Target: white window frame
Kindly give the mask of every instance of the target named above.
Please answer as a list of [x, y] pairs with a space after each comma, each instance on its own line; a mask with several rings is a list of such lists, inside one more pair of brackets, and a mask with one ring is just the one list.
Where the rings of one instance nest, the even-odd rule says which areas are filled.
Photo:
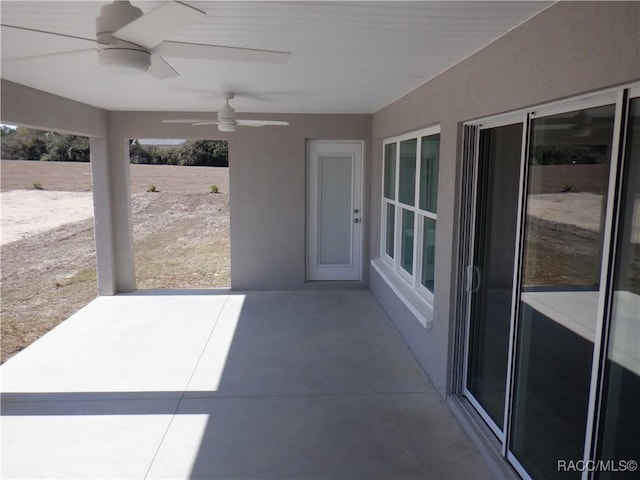
[[[421, 209], [419, 204], [420, 196], [420, 181], [422, 165], [422, 138], [440, 134], [441, 130], [439, 125], [396, 136], [383, 140], [382, 155], [381, 204], [380, 256], [372, 262], [374, 267], [424, 326], [430, 328], [433, 309], [434, 296], [433, 292], [423, 286], [421, 281], [422, 275], [423, 238], [425, 217], [437, 221], [437, 212], [430, 211]], [[414, 199], [414, 205], [409, 205], [400, 201], [400, 147], [401, 143], [408, 140], [416, 140], [416, 159]], [[408, 210], [414, 214], [414, 227], [412, 270], [411, 275], [401, 266], [402, 246], [402, 210]], [[387, 145], [396, 144], [395, 157], [395, 172], [394, 199], [389, 199], [384, 196], [385, 174], [385, 157]], [[386, 253], [387, 223], [387, 205], [393, 205], [395, 212], [393, 258]]]

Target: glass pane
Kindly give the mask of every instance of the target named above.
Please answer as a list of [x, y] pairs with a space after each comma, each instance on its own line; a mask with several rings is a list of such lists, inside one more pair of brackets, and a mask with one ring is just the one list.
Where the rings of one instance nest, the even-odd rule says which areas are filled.
[[[520, 462], [534, 478], [558, 478], [558, 459], [581, 459], [583, 453], [598, 302], [605, 212], [614, 121], [614, 105], [600, 107], [536, 119], [532, 123], [532, 138], [529, 162], [522, 284], [519, 294], [519, 324], [514, 395], [513, 428], [510, 447]], [[568, 472], [566, 478], [580, 478], [581, 472]]]
[[[640, 98], [631, 101], [623, 179], [622, 202], [618, 240], [611, 325], [605, 382], [605, 409], [599, 458], [613, 461], [616, 466], [621, 461], [638, 460], [638, 448], [640, 444], [640, 417], [638, 410], [640, 403]], [[611, 472], [601, 472], [600, 479], [627, 478], [634, 475], [627, 472]]]
[[402, 223], [401, 246], [401, 267], [410, 274], [413, 274], [413, 259], [414, 237], [414, 213], [406, 209], [402, 209]]
[[319, 173], [320, 177], [319, 194], [319, 217], [320, 223], [319, 228], [318, 265], [349, 265], [351, 261], [352, 202], [351, 188], [352, 184], [352, 158], [348, 156], [325, 155], [319, 157]]
[[416, 162], [417, 149], [417, 139], [412, 139], [400, 143], [400, 171], [399, 194], [399, 200], [408, 205], [414, 205], [415, 201]]
[[396, 160], [396, 143], [394, 143], [385, 145], [384, 162], [384, 197], [395, 200]]
[[394, 258], [394, 252], [395, 230], [395, 206], [389, 203], [386, 203], [386, 229], [385, 248], [385, 252], [392, 258]]
[[471, 296], [470, 331], [467, 388], [500, 430], [503, 430], [509, 335], [511, 312], [514, 259], [515, 250], [522, 137], [522, 124], [515, 124], [481, 131], [478, 164], [478, 183], [476, 205], [476, 218], [473, 260], [477, 284]]
[[424, 287], [433, 292], [434, 288], [434, 276], [435, 254], [436, 221], [430, 218], [425, 217], [423, 223], [423, 239], [422, 260], [421, 283]]
[[423, 137], [421, 143], [420, 189], [419, 204], [419, 208], [436, 213], [437, 203], [437, 190], [440, 140], [440, 134], [427, 137]]

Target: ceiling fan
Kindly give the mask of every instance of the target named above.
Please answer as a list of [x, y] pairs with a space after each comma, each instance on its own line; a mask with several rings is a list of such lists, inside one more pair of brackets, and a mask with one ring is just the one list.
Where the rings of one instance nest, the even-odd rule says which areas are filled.
[[594, 129], [601, 127], [607, 127], [607, 123], [602, 124], [597, 118], [595, 119], [585, 110], [581, 110], [576, 113], [571, 112], [566, 114], [559, 115], [544, 119], [544, 122], [535, 126], [536, 130], [543, 131], [568, 131], [572, 137], [587, 137], [591, 135]]
[[170, 1], [144, 14], [142, 10], [134, 6], [127, 0], [118, 0], [101, 7], [100, 14], [96, 19], [96, 39], [94, 39], [6, 24], [1, 24], [2, 28], [22, 30], [69, 38], [94, 44], [92, 48], [10, 59], [8, 61], [48, 56], [75, 54], [95, 50], [97, 44], [98, 62], [113, 71], [124, 72], [146, 72], [159, 79], [175, 77], [179, 73], [163, 57], [271, 63], [285, 63], [291, 54], [287, 52], [168, 41], [164, 40], [177, 31], [207, 14], [205, 12], [179, 1]]
[[164, 123], [176, 123], [189, 124], [197, 126], [210, 125], [217, 125], [220, 132], [235, 132], [238, 126], [258, 127], [267, 126], [289, 126], [289, 123], [285, 121], [267, 120], [239, 119], [237, 118], [235, 109], [230, 106], [229, 101], [233, 99], [235, 94], [230, 92], [224, 93], [225, 103], [223, 108], [218, 112], [216, 120], [200, 119], [166, 119], [161, 121]]

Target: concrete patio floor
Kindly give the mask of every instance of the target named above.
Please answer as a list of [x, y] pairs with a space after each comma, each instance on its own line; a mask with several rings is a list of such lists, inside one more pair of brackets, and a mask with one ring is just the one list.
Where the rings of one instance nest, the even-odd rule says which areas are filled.
[[163, 295], [140, 294], [100, 297], [2, 366], [2, 478], [82, 478], [141, 479], [145, 478], [268, 479], [483, 479], [496, 478], [431, 383], [368, 290], [308, 292], [167, 292]]

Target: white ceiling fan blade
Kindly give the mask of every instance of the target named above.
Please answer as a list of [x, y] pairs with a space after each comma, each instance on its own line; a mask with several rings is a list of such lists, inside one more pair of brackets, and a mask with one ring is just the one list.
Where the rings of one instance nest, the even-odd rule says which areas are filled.
[[4, 64], [23, 61], [30, 60], [40, 59], [50, 57], [58, 57], [73, 56], [90, 52], [95, 55], [95, 48], [91, 48], [85, 49], [72, 50], [61, 52], [54, 52], [45, 54], [25, 56], [26, 57], [19, 57], [7, 59], [3, 59], [2, 62]]
[[67, 52], [73, 52], [90, 47], [95, 50], [96, 41], [91, 39], [41, 30], [4, 24], [0, 28], [2, 32], [1, 51], [1, 55], [2, 64], [5, 65], [16, 60], [43, 58], [53, 54], [67, 54]]
[[42, 30], [6, 24], [0, 24], [0, 28], [7, 28], [43, 34], [51, 35], [73, 39], [93, 43], [91, 44], [95, 44], [98, 42], [94, 39], [88, 38], [71, 35], [60, 33]]
[[162, 123], [188, 124], [194, 125], [198, 125], [202, 124], [206, 125], [217, 124], [218, 122], [217, 120], [199, 119], [162, 119]]
[[162, 42], [154, 49], [154, 53], [166, 57], [197, 59], [247, 62], [270, 63], [286, 63], [292, 53], [275, 51], [223, 46], [177, 42]]
[[168, 2], [140, 17], [114, 32], [113, 36], [119, 39], [139, 45], [150, 50], [180, 29], [187, 26], [206, 14], [205, 12], [180, 2]]
[[148, 73], [157, 79], [161, 80], [179, 76], [179, 73], [167, 62], [159, 56], [153, 55], [151, 59], [151, 64], [148, 70]]
[[289, 123], [285, 121], [265, 120], [236, 119], [237, 124], [241, 126], [261, 127], [264, 126], [289, 126]]

